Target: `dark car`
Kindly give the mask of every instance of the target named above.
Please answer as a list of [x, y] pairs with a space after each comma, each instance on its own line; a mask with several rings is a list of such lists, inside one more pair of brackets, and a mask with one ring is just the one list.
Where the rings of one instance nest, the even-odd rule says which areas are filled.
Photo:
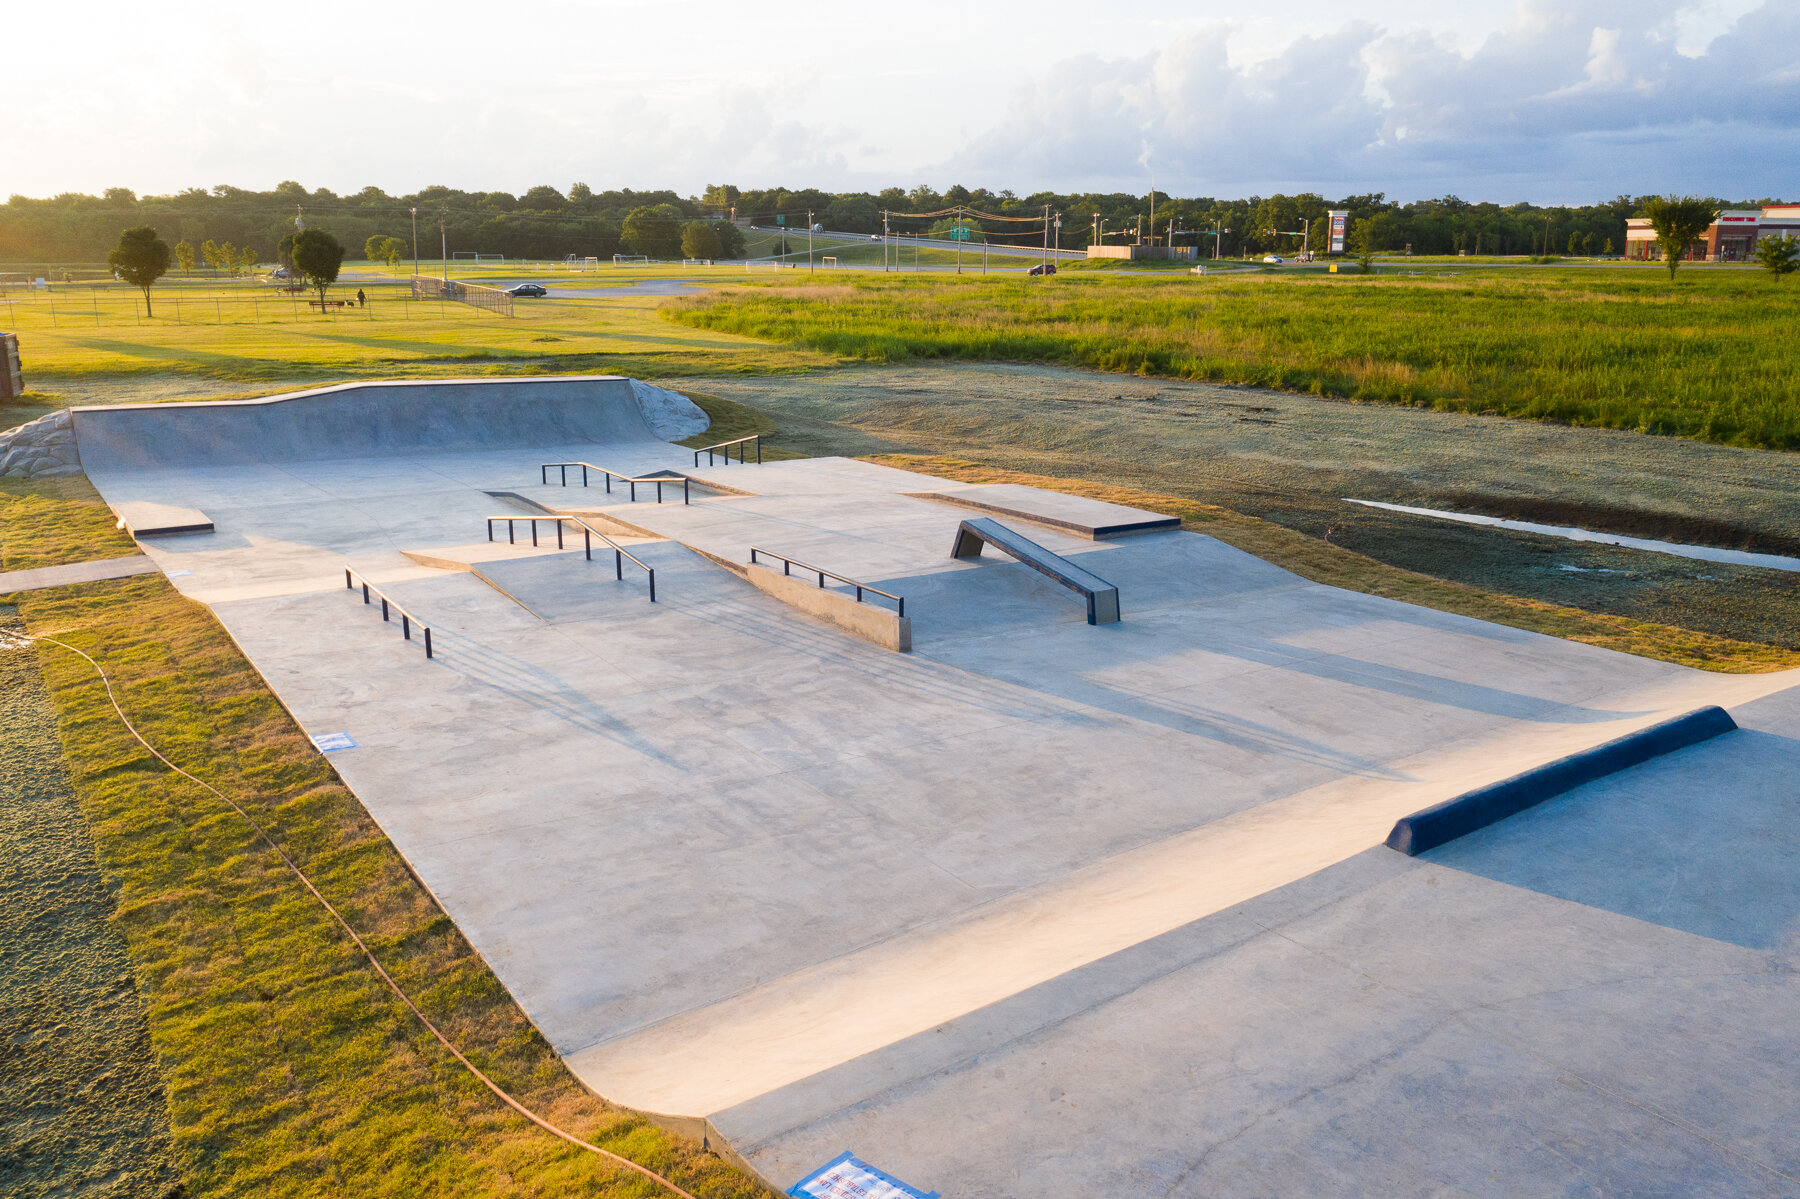
[[546, 297], [548, 293], [546, 288], [540, 285], [528, 283], [524, 283], [507, 289], [509, 295], [516, 297], [526, 297], [539, 298]]
[[1030, 268], [1028, 274], [1033, 276], [1048, 275], [1053, 275], [1057, 273], [1057, 266], [1054, 264], [1040, 264]]

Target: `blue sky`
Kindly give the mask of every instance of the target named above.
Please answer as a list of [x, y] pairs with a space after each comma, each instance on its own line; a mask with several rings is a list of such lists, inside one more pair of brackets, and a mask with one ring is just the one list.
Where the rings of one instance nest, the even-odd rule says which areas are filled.
[[1282, 190], [1570, 203], [1654, 190], [1800, 199], [1800, 0], [1470, 0], [1173, 4], [1158, 20], [1112, 17], [1104, 6], [1066, 2], [771, 7], [704, 0], [551, 0], [528, 5], [347, 3], [260, 6], [164, 2], [146, 24], [142, 4], [38, 3], [8, 14], [8, 154], [0, 163], [0, 192], [42, 195], [119, 185], [150, 193], [223, 183], [262, 188], [287, 178], [349, 192], [371, 183], [398, 193], [434, 183], [519, 192], [537, 183], [699, 190], [708, 182], [857, 189], [916, 184], [1143, 191], [1229, 196]]

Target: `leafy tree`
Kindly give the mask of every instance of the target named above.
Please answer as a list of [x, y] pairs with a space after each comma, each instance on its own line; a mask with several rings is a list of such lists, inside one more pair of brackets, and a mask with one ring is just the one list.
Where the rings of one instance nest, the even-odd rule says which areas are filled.
[[228, 273], [235, 276], [239, 271], [238, 250], [234, 243], [228, 240], [219, 245], [218, 252], [221, 267]]
[[279, 267], [290, 271], [294, 270], [293, 249], [296, 235], [291, 232], [284, 235], [278, 242], [276, 253], [276, 260]]
[[383, 261], [385, 257], [385, 246], [387, 241], [392, 240], [387, 235], [376, 233], [369, 236], [366, 240], [364, 246], [364, 258], [371, 262]]
[[727, 219], [713, 223], [713, 229], [719, 240], [720, 250], [718, 257], [726, 259], [735, 259], [744, 257], [746, 252], [746, 244], [743, 231]]
[[873, 197], [860, 194], [847, 194], [836, 197], [825, 209], [821, 219], [828, 229], [864, 233], [874, 233], [880, 231], [881, 225], [878, 207]]
[[1349, 238], [1349, 248], [1359, 265], [1360, 273], [1371, 274], [1379, 242], [1380, 232], [1368, 223], [1361, 223], [1354, 228]]
[[701, 204], [724, 211], [736, 204], [741, 193], [735, 185], [707, 184], [701, 198]]
[[180, 270], [184, 275], [192, 271], [195, 260], [195, 251], [193, 246], [188, 242], [184, 240], [177, 243], [173, 250], [175, 258]]
[[151, 287], [169, 268], [172, 254], [168, 245], [158, 237], [153, 227], [141, 226], [126, 229], [121, 233], [117, 247], [108, 254], [107, 263], [119, 279], [143, 289], [147, 315], [151, 315]]
[[1800, 238], [1790, 236], [1767, 236], [1757, 242], [1754, 252], [1761, 265], [1779, 278], [1800, 269], [1800, 260], [1794, 256], [1800, 252]]
[[239, 253], [239, 265], [244, 273], [254, 273], [259, 261], [257, 254], [250, 246], [244, 246]]
[[407, 247], [405, 242], [399, 238], [390, 236], [383, 239], [381, 247], [381, 259], [387, 263], [391, 271], [397, 272], [398, 265], [405, 256]]
[[579, 207], [586, 207], [593, 201], [593, 193], [588, 184], [577, 182], [570, 187], [567, 198], [570, 203]]
[[1614, 247], [1613, 239], [1609, 238], [1605, 239], [1603, 252], [1605, 256], [1611, 257], [1614, 252], [1613, 245]]
[[556, 189], [548, 185], [539, 185], [528, 190], [518, 201], [520, 207], [530, 210], [549, 211], [560, 211], [566, 206], [565, 197]]
[[206, 267], [217, 270], [219, 266], [220, 253], [218, 245], [210, 238], [203, 241], [199, 251]]
[[681, 251], [683, 218], [682, 213], [671, 204], [659, 204], [654, 206], [640, 206], [631, 210], [624, 219], [622, 228], [623, 240], [631, 253], [641, 254], [653, 259], [670, 259], [680, 256]]
[[1667, 195], [1649, 198], [1642, 203], [1639, 215], [1647, 219], [1665, 258], [1672, 282], [1681, 258], [1692, 244], [1705, 234], [1716, 218], [1718, 209], [1712, 202], [1695, 197]]
[[319, 292], [321, 315], [325, 310], [326, 288], [337, 280], [345, 252], [343, 246], [328, 232], [318, 229], [305, 229], [295, 235], [292, 248], [294, 266], [305, 278], [308, 285]]
[[684, 257], [711, 260], [723, 257], [719, 236], [711, 224], [695, 219], [684, 224], [681, 231], [681, 249]]

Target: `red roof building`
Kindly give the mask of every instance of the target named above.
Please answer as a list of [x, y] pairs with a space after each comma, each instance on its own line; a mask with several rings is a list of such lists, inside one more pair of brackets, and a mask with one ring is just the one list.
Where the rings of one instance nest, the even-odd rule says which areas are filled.
[[[1800, 204], [1784, 204], [1752, 209], [1722, 211], [1703, 237], [1692, 244], [1682, 258], [1687, 261], [1740, 262], [1752, 259], [1756, 242], [1767, 236], [1800, 236]], [[1663, 255], [1646, 218], [1634, 217], [1626, 220], [1626, 259], [1639, 261], [1660, 260]]]

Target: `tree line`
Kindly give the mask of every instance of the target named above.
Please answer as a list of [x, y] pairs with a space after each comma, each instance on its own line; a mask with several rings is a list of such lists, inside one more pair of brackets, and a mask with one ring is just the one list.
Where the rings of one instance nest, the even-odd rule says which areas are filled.
[[[1376, 252], [1521, 255], [1622, 253], [1626, 219], [1643, 211], [1653, 198], [1624, 196], [1584, 206], [1501, 205], [1449, 197], [1400, 203], [1377, 192], [1329, 199], [1316, 193], [1224, 199], [1168, 195], [1016, 193], [953, 186], [941, 193], [927, 186], [852, 193], [709, 185], [701, 196], [683, 197], [672, 191], [594, 190], [579, 182], [565, 191], [543, 184], [518, 195], [437, 187], [397, 196], [371, 186], [348, 196], [287, 181], [264, 193], [226, 186], [142, 198], [126, 188], [37, 199], [14, 195], [0, 209], [0, 263], [101, 262], [126, 228], [151, 226], [171, 245], [188, 245], [199, 262], [228, 273], [294, 234], [296, 217], [397, 268], [403, 260], [465, 251], [538, 259], [643, 254], [655, 259], [741, 257], [745, 224], [802, 230], [812, 222], [834, 231], [944, 234], [965, 228], [970, 239], [1037, 245], [1044, 241], [1043, 213], [1052, 213], [1051, 242], [1065, 249], [1151, 237], [1227, 256], [1326, 248], [1328, 210], [1347, 209], [1360, 246]], [[1714, 207], [1754, 207], [1777, 200], [1712, 201]]]

